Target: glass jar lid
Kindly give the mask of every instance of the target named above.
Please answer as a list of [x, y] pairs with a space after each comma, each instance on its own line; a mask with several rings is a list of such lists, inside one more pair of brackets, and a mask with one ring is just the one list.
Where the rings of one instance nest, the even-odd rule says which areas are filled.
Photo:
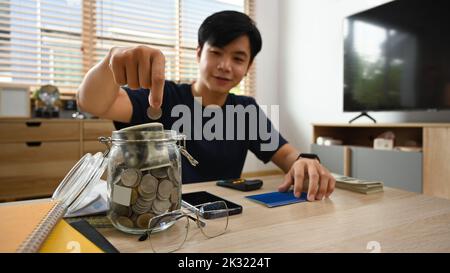
[[178, 134], [175, 130], [152, 131], [143, 131], [127, 130], [129, 131], [121, 130], [112, 132], [111, 140], [113, 143], [128, 142], [146, 142], [150, 141], [154, 142], [177, 141], [183, 141], [185, 137], [181, 134]]
[[72, 212], [77, 210], [80, 204], [96, 185], [100, 182], [100, 178], [106, 169], [107, 161], [106, 154], [99, 152], [94, 155], [87, 153], [77, 162], [67, 174], [55, 191], [52, 196], [53, 199], [62, 202], [67, 209], [66, 214], [70, 214]]

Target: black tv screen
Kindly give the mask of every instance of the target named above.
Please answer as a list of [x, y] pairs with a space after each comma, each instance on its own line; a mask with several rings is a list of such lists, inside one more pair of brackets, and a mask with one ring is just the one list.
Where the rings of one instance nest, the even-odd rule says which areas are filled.
[[398, 0], [349, 16], [345, 18], [344, 39], [344, 111], [370, 111], [450, 109], [450, 0]]

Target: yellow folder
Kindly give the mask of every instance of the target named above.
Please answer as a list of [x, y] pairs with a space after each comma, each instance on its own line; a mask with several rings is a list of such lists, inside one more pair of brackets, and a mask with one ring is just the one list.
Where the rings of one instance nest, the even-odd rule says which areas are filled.
[[60, 220], [49, 235], [42, 245], [39, 251], [41, 253], [103, 253], [103, 251], [80, 233], [64, 220]]

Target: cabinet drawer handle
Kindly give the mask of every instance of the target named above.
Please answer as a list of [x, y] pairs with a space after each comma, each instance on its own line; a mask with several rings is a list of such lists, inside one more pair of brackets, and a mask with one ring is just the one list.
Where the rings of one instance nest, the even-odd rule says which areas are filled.
[[41, 124], [41, 122], [34, 122], [28, 121], [30, 122], [26, 122], [27, 127], [39, 127]]
[[41, 146], [42, 142], [26, 142], [26, 145], [29, 147], [37, 147]]

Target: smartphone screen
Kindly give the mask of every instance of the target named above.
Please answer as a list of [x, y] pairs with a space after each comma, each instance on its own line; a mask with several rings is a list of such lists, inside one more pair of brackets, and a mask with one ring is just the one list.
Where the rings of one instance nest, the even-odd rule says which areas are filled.
[[[187, 207], [192, 209], [192, 207], [203, 204], [211, 202], [219, 201], [223, 201], [226, 203], [228, 210], [228, 214], [231, 215], [238, 214], [242, 212], [242, 206], [205, 191], [201, 191], [197, 192], [187, 193], [182, 194], [182, 198], [183, 204]], [[211, 218], [214, 216], [206, 215], [202, 215], [203, 218]]]

